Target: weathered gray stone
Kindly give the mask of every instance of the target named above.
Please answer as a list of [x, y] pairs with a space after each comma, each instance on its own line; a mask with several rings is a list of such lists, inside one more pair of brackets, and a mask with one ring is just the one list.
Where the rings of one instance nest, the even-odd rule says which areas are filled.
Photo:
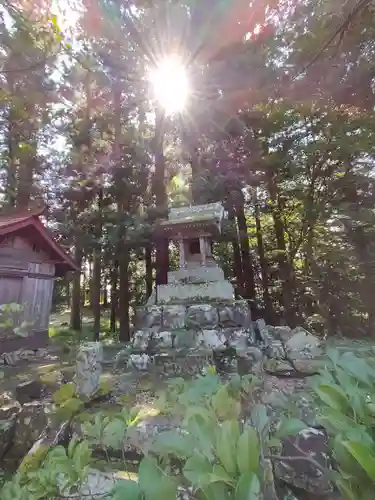
[[295, 373], [295, 371], [293, 367], [289, 361], [271, 358], [270, 360], [270, 358], [265, 361], [263, 366], [265, 371], [272, 373], [285, 375]]
[[193, 376], [204, 373], [208, 368], [214, 364], [213, 353], [212, 349], [183, 349], [182, 351], [174, 350], [168, 353], [167, 352], [156, 354], [153, 359], [154, 365], [158, 373], [162, 374], [164, 376]]
[[274, 337], [277, 339], [281, 340], [282, 342], [286, 342], [293, 336], [293, 332], [291, 328], [288, 326], [273, 326], [272, 328]]
[[155, 337], [156, 347], [161, 348], [171, 348], [173, 345], [174, 340], [174, 336], [172, 332], [170, 331], [162, 331], [155, 334]]
[[268, 358], [277, 359], [281, 359], [279, 360], [285, 359], [285, 351], [283, 343], [279, 340], [272, 340], [268, 345], [266, 351]]
[[136, 317], [135, 324], [138, 329], [157, 328], [162, 327], [162, 317], [163, 307], [155, 305], [153, 306], [138, 307], [136, 311]]
[[75, 381], [76, 385], [76, 389], [79, 396], [84, 399], [89, 399], [99, 390], [100, 384], [100, 377], [102, 373], [102, 364], [103, 354], [102, 345], [98, 342], [90, 342], [92, 343], [87, 343], [80, 346], [77, 354], [76, 363], [76, 377]]
[[149, 355], [147, 354], [131, 354], [128, 359], [128, 360], [127, 364], [128, 368], [140, 371], [144, 371], [148, 370], [151, 364], [151, 359]]
[[253, 339], [250, 331], [243, 328], [226, 328], [221, 331], [225, 337], [227, 346], [236, 348], [245, 349], [251, 344], [253, 343]]
[[211, 305], [207, 304], [196, 304], [188, 307], [186, 314], [186, 321], [185, 323], [187, 328], [197, 329], [210, 328], [217, 328], [219, 319], [217, 309]]
[[49, 424], [49, 415], [52, 411], [52, 406], [48, 405], [44, 402], [34, 402], [30, 403], [26, 403], [20, 412], [17, 416], [12, 444], [12, 445], [7, 454], [7, 458], [18, 459], [23, 458]]
[[266, 324], [264, 319], [261, 318], [255, 321], [255, 327], [258, 331], [259, 336], [263, 344], [267, 346], [273, 338], [273, 335], [270, 334], [268, 327]]
[[222, 349], [226, 348], [226, 339], [223, 333], [219, 330], [214, 329], [210, 330], [203, 330], [198, 333], [196, 338], [197, 346], [210, 349]]
[[326, 433], [322, 430], [310, 427], [297, 434], [284, 439], [282, 449], [282, 456], [291, 457], [295, 460], [276, 461], [274, 465], [275, 476], [283, 481], [296, 487], [317, 494], [315, 495], [324, 494], [332, 490], [332, 486], [329, 482], [326, 474], [308, 461], [303, 459], [299, 460], [296, 458], [310, 455], [319, 464], [321, 468], [328, 470], [332, 465], [329, 456], [328, 439]]
[[150, 339], [152, 336], [152, 330], [144, 329], [142, 330], [138, 330], [134, 333], [132, 341], [132, 344], [135, 349], [138, 349], [143, 351], [147, 349]]
[[319, 373], [327, 364], [327, 358], [317, 358], [313, 359], [293, 359], [293, 365], [298, 372], [302, 374], [309, 375], [313, 375]]
[[165, 305], [163, 308], [163, 328], [166, 330], [180, 329], [185, 327], [185, 321], [186, 307], [183, 305]]
[[251, 346], [244, 349], [236, 348], [237, 358], [237, 370], [240, 375], [253, 374], [257, 374], [262, 371], [263, 357], [263, 353], [258, 347]]
[[11, 446], [15, 430], [16, 420], [16, 415], [13, 415], [10, 419], [6, 420], [0, 420], [0, 461], [1, 461]]
[[246, 329], [250, 327], [251, 320], [251, 316], [249, 307], [246, 301], [239, 300], [237, 301], [233, 301], [233, 303], [221, 304], [218, 305], [219, 321], [220, 326], [225, 327], [241, 327]]
[[285, 344], [286, 353], [288, 358], [292, 360], [299, 359], [312, 359], [320, 356], [324, 353], [321, 346], [321, 342], [319, 339], [302, 328], [299, 327], [293, 330], [293, 335]]
[[197, 344], [197, 331], [193, 330], [182, 329], [180, 330], [176, 330], [172, 333], [174, 333], [174, 342], [173, 346], [178, 349], [185, 348], [195, 348]]
[[18, 414], [21, 410], [21, 406], [19, 402], [13, 399], [11, 392], [5, 392], [0, 395], [0, 420], [7, 420], [12, 419], [13, 415]]

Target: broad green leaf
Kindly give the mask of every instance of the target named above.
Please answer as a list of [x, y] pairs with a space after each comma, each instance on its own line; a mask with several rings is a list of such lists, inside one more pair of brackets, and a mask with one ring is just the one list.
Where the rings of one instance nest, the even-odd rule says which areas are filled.
[[61, 386], [53, 395], [53, 400], [55, 404], [61, 405], [68, 400], [74, 397], [75, 391], [75, 387], [73, 383], [69, 383]]
[[228, 390], [225, 386], [221, 386], [217, 392], [212, 398], [212, 405], [216, 414], [219, 419], [227, 419], [238, 418], [241, 410], [239, 402], [230, 397]]
[[172, 430], [159, 433], [155, 439], [153, 445], [153, 450], [158, 453], [163, 454], [172, 454], [178, 457], [182, 457], [186, 458], [192, 455], [195, 449], [195, 444], [193, 438], [188, 434], [183, 434], [176, 430]]
[[231, 496], [227, 486], [222, 483], [212, 483], [207, 486], [203, 487], [197, 496], [199, 500], [231, 500]]
[[346, 500], [359, 500], [355, 491], [354, 493], [349, 482], [342, 478], [340, 478], [335, 481], [335, 483], [341, 494], [344, 498]]
[[91, 455], [91, 451], [89, 445], [87, 441], [84, 440], [79, 443], [76, 446], [74, 450], [73, 457], [73, 461], [76, 471], [80, 471], [90, 463]]
[[258, 435], [254, 428], [246, 428], [240, 436], [238, 440], [237, 449], [237, 462], [238, 468], [241, 474], [245, 474], [251, 472], [257, 472], [259, 468], [260, 456], [259, 444]]
[[321, 399], [328, 405], [333, 408], [342, 411], [346, 411], [349, 403], [346, 395], [338, 385], [321, 384], [316, 388], [316, 392]]
[[281, 438], [289, 436], [294, 436], [304, 429], [308, 426], [302, 421], [298, 419], [293, 418], [289, 418], [284, 416], [281, 419], [276, 433], [277, 437]]
[[128, 480], [120, 480], [114, 487], [111, 493], [113, 500], [140, 500], [141, 496], [141, 493], [139, 485], [136, 481]]
[[196, 453], [187, 460], [183, 469], [183, 473], [186, 479], [195, 487], [200, 487], [204, 484], [206, 484], [209, 479], [209, 476], [212, 472], [213, 468], [211, 464], [207, 458], [200, 454]]
[[224, 421], [217, 431], [216, 448], [216, 454], [221, 463], [229, 475], [234, 476], [236, 472], [237, 464], [236, 456], [237, 452], [236, 450], [239, 437], [239, 426], [237, 421], [233, 420], [234, 421]]
[[251, 414], [251, 420], [253, 424], [256, 428], [259, 434], [261, 435], [268, 425], [268, 421], [269, 421], [267, 414], [267, 412], [265, 406], [261, 404], [258, 404], [252, 409]]
[[191, 436], [194, 440], [196, 445], [199, 449], [200, 453], [206, 457], [211, 461], [214, 457], [213, 452], [213, 448], [215, 441], [215, 431], [217, 431], [216, 422], [214, 427], [211, 422], [207, 422], [201, 415], [196, 414], [190, 418], [188, 422], [187, 429]]
[[83, 402], [79, 399], [74, 397], [72, 397], [61, 404], [58, 408], [56, 412], [56, 416], [61, 420], [68, 420], [79, 412], [83, 406]]
[[238, 482], [235, 493], [235, 500], [260, 500], [260, 492], [261, 488], [260, 483], [257, 474], [249, 472], [251, 473], [243, 474], [241, 475]]
[[208, 474], [207, 477], [207, 482], [204, 484], [210, 484], [220, 482], [228, 484], [232, 484], [233, 482], [233, 477], [232, 479], [221, 465], [214, 464], [212, 473]]
[[171, 478], [158, 466], [157, 461], [153, 458], [147, 456], [142, 459], [139, 468], [138, 475], [140, 487], [145, 496], [146, 500], [175, 500], [177, 492], [177, 483]]
[[351, 453], [351, 454], [361, 466], [372, 480], [375, 481], [375, 455], [371, 451], [368, 446], [358, 442], [350, 441], [346, 441], [341, 444]]
[[338, 410], [330, 407], [326, 407], [321, 411], [321, 415], [318, 415], [318, 420], [329, 432], [338, 433], [344, 433], [351, 429], [355, 423], [354, 421]]
[[127, 427], [123, 420], [118, 419], [114, 419], [107, 424], [103, 432], [102, 439], [102, 443], [105, 447], [115, 449], [122, 449], [123, 444], [125, 435], [127, 430]]

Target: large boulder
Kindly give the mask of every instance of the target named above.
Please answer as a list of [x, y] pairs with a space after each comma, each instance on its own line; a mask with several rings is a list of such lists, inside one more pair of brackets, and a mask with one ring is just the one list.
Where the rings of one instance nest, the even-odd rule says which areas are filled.
[[0, 462], [4, 456], [7, 452], [11, 446], [13, 440], [17, 418], [18, 413], [21, 411], [21, 405], [16, 401], [12, 398], [11, 394], [4, 392], [0, 397]]
[[218, 313], [216, 308], [209, 304], [195, 304], [188, 307], [186, 313], [186, 318], [185, 320], [186, 328], [197, 329], [212, 328], [217, 328], [219, 320]]
[[226, 339], [223, 333], [219, 330], [214, 329], [210, 330], [202, 330], [202, 331], [198, 333], [196, 340], [199, 348], [200, 347], [211, 349], [226, 349]]
[[12, 444], [6, 457], [19, 460], [23, 458], [28, 452], [35, 442], [50, 423], [49, 416], [51, 414], [52, 408], [51, 404], [48, 404], [40, 402], [33, 402], [24, 404], [21, 410], [18, 414], [16, 420]]
[[262, 371], [263, 359], [263, 355], [262, 351], [258, 347], [250, 346], [244, 349], [236, 348], [237, 360], [237, 370], [240, 375], [253, 374], [258, 374]]
[[249, 328], [251, 321], [250, 309], [246, 301], [242, 300], [238, 300], [231, 303], [223, 304], [219, 304], [218, 308], [219, 318], [219, 325], [225, 328], [230, 327], [236, 327]]
[[[320, 429], [309, 427], [300, 432], [295, 436], [290, 436], [284, 439], [281, 454], [286, 460], [276, 460], [274, 466], [275, 476], [286, 483], [300, 489], [320, 495], [332, 491], [332, 486], [327, 477], [326, 471], [330, 470], [332, 466], [329, 456], [328, 439], [326, 432]], [[311, 457], [317, 465], [306, 459], [307, 455]]]
[[141, 307], [137, 308], [136, 313], [136, 318], [135, 325], [136, 323], [136, 328], [140, 329], [155, 328], [160, 328], [162, 325], [162, 317], [163, 307], [154, 305], [156, 306], [151, 306]]
[[185, 324], [185, 319], [186, 307], [182, 305], [165, 305], [163, 308], [163, 329], [168, 330], [179, 329], [184, 328]]
[[321, 356], [323, 352], [320, 339], [319, 339], [302, 328], [298, 327], [293, 330], [293, 335], [285, 344], [285, 348], [287, 356], [290, 360], [303, 359], [312, 359]]

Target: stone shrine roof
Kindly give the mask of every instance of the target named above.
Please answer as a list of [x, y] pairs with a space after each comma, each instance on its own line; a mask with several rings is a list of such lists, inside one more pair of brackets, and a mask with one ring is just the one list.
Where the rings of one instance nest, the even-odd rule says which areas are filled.
[[167, 220], [160, 221], [156, 229], [157, 234], [163, 233], [169, 237], [180, 234], [187, 236], [194, 236], [195, 233], [204, 232], [215, 235], [221, 233], [224, 210], [222, 203], [219, 202], [202, 205], [195, 205], [187, 207], [174, 208], [170, 209]]

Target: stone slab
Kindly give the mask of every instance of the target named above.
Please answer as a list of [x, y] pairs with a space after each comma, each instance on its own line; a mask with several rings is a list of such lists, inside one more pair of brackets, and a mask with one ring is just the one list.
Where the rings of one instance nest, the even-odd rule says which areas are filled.
[[183, 284], [177, 283], [173, 284], [161, 285], [157, 286], [157, 304], [174, 304], [194, 302], [205, 302], [223, 300], [234, 300], [234, 291], [233, 287], [229, 281], [222, 281], [220, 282], [210, 282], [199, 284]]
[[216, 265], [208, 266], [200, 266], [191, 267], [174, 271], [168, 272], [168, 284], [181, 283], [191, 283], [196, 284], [210, 282], [220, 282], [225, 280], [223, 271], [220, 267]]

